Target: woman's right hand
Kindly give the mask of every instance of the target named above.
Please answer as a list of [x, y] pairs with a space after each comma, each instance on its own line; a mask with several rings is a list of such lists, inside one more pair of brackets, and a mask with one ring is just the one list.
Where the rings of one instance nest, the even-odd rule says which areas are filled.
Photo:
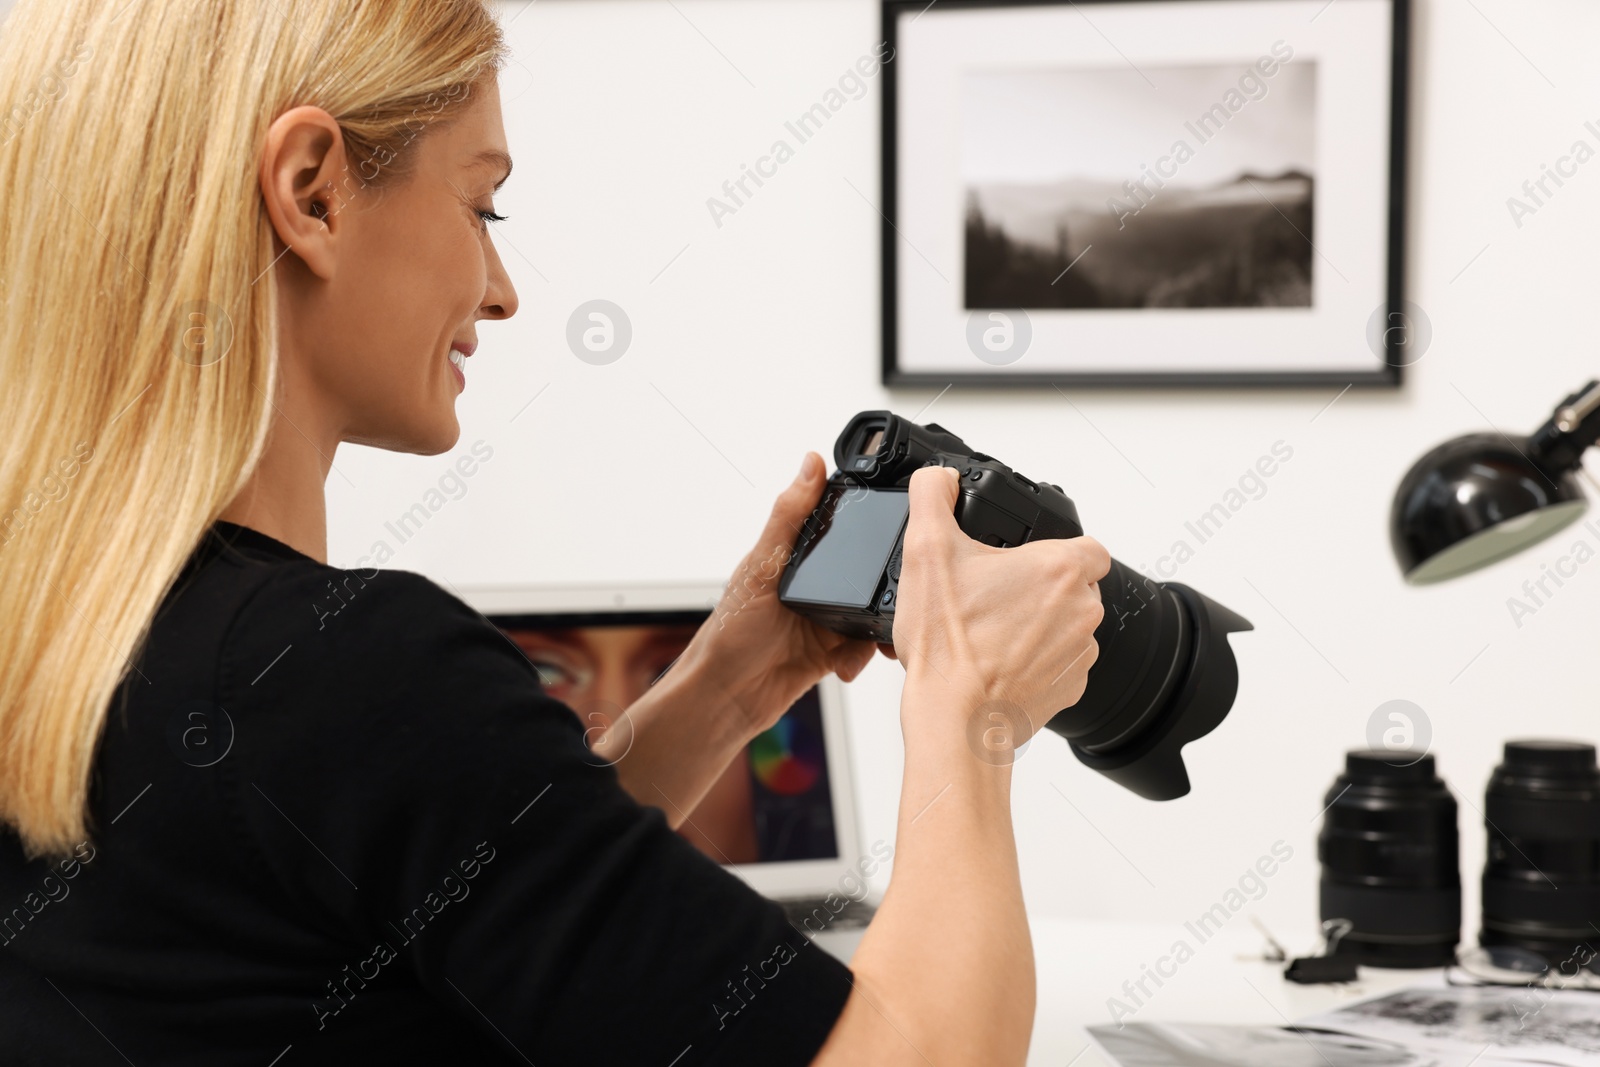
[[[813, 1065], [831, 1067], [870, 1063], [894, 1067], [926, 1067], [925, 1050], [938, 1050], [940, 1062], [1020, 1066], [1026, 1061], [1037, 1001], [1035, 971], [1011, 817], [1011, 766], [1017, 749], [1056, 712], [1079, 701], [1098, 650], [1092, 636], [1103, 615], [1097, 582], [1111, 568], [1107, 552], [1092, 538], [1048, 539], [1003, 549], [970, 539], [953, 518], [960, 485], [953, 469], [933, 467], [913, 472], [893, 631], [893, 653], [908, 669], [900, 719], [906, 747], [891, 885], [851, 961], [855, 989]], [[971, 918], [952, 928], [944, 919], [954, 911]]]
[[[893, 632], [893, 650], [913, 681], [928, 686], [951, 685], [965, 700], [968, 717], [986, 702], [1022, 711], [1027, 722], [1012, 722], [1013, 744], [1020, 745], [1057, 712], [1076, 703], [1085, 691], [1087, 674], [1098, 654], [1093, 635], [1104, 614], [1097, 582], [1109, 572], [1109, 553], [1094, 538], [1046, 539], [1008, 548], [992, 547], [968, 537], [952, 514], [959, 494], [959, 472], [949, 467], [926, 467], [913, 472], [909, 487], [909, 507]], [[906, 702], [903, 717], [962, 706], [962, 702]], [[902, 721], [903, 730], [932, 725]], [[964, 730], [965, 721], [947, 725]]]

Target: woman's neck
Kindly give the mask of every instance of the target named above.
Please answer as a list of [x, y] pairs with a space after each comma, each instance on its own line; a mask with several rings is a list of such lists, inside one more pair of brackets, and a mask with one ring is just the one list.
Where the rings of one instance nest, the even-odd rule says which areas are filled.
[[[260, 531], [321, 562], [327, 562], [327, 523], [325, 484], [338, 442], [338, 435], [322, 433], [314, 412], [290, 411], [288, 402], [275, 406], [275, 416], [265, 453], [243, 489], [218, 517]], [[320, 444], [313, 442], [318, 437], [328, 438]]]

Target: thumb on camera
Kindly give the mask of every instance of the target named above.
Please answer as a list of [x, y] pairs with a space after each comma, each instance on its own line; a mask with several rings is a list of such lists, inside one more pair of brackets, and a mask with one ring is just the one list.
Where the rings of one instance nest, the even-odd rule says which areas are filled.
[[908, 526], [912, 524], [947, 533], [952, 530], [960, 531], [954, 517], [954, 508], [959, 496], [960, 474], [956, 469], [948, 467], [926, 467], [913, 472], [909, 485], [909, 517]]

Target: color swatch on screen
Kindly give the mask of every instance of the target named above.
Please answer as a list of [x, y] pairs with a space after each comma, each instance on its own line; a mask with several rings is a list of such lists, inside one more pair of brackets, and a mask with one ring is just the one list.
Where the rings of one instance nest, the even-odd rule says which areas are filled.
[[756, 737], [749, 745], [749, 756], [755, 776], [762, 785], [776, 794], [790, 796], [804, 793], [813, 786], [821, 775], [824, 761], [820, 738], [787, 715], [773, 726]]

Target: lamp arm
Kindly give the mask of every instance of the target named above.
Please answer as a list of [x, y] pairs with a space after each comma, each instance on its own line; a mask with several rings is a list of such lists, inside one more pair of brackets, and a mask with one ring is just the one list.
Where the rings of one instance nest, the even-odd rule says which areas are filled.
[[1547, 422], [1531, 435], [1529, 442], [1533, 461], [1550, 473], [1563, 473], [1581, 468], [1581, 457], [1586, 450], [1600, 441], [1600, 381], [1592, 380], [1578, 391], [1564, 399]]

